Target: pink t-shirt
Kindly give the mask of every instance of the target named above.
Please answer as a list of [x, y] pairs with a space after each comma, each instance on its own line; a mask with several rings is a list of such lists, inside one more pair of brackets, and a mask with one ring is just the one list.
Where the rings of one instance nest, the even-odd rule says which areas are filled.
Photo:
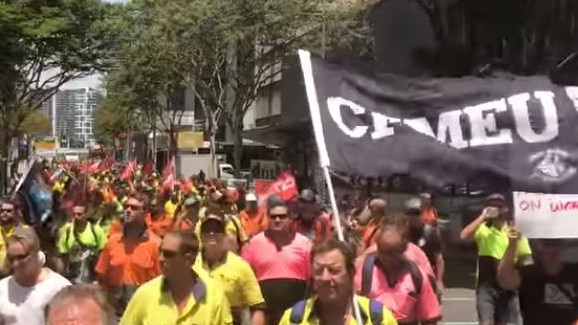
[[242, 253], [242, 257], [250, 264], [256, 275], [258, 281], [262, 281], [274, 279], [294, 279], [308, 281], [310, 273], [310, 252], [312, 245], [311, 241], [303, 235], [297, 233], [293, 241], [289, 245], [285, 246], [278, 250], [275, 244], [266, 236], [263, 231], [253, 237], [243, 248]]
[[[423, 279], [420, 294], [416, 296], [412, 293], [416, 292], [413, 279], [409, 271], [400, 276], [394, 285], [390, 286], [383, 271], [377, 267], [373, 266], [371, 286], [369, 297], [378, 301], [390, 310], [399, 322], [413, 322], [436, 321], [441, 318], [441, 309], [436, 295], [429, 281], [426, 273], [418, 267]], [[356, 273], [354, 281], [355, 288], [357, 292], [361, 292], [362, 272], [364, 258], [359, 258], [356, 264]]]
[[[404, 255], [408, 259], [412, 261], [424, 272], [428, 275], [435, 277], [432, 267], [426, 255], [420, 247], [412, 243], [409, 243]], [[375, 244], [373, 244], [364, 251], [364, 253], [357, 259], [361, 259], [365, 257], [365, 255], [376, 252], [377, 248]]]

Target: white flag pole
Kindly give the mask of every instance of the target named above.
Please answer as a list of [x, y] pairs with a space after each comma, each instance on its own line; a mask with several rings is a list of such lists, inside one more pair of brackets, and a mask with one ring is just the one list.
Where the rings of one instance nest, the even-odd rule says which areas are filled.
[[34, 159], [29, 162], [27, 160], [27, 166], [25, 171], [22, 176], [19, 180], [12, 194], [12, 199], [14, 199], [18, 191], [23, 184], [36, 160]]
[[[330, 162], [329, 157], [325, 143], [319, 103], [315, 86], [310, 52], [299, 49], [299, 55], [305, 83], [307, 96], [311, 115], [315, 138], [318, 149], [319, 157], [319, 161], [324, 173], [324, 177], [328, 188], [329, 196], [333, 212], [333, 219], [338, 238], [343, 243], [345, 240], [343, 229], [339, 212], [335, 197], [335, 194], [329, 170]], [[354, 290], [352, 302], [355, 319], [358, 325], [364, 324]]]

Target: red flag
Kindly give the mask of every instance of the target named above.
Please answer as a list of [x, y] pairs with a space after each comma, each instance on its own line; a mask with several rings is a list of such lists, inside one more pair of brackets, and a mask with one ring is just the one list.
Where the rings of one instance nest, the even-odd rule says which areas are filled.
[[176, 183], [175, 166], [175, 164], [174, 157], [171, 157], [169, 161], [165, 167], [163, 171], [163, 176], [162, 189], [165, 190], [173, 191]]
[[115, 163], [114, 153], [113, 152], [109, 152], [104, 160], [101, 164], [101, 166], [100, 166], [102, 171], [109, 171], [114, 163]]
[[123, 171], [119, 176], [119, 179], [124, 180], [122, 181], [130, 179], [133, 175], [136, 168], [136, 159], [131, 159], [133, 160], [130, 160]]
[[93, 174], [91, 173], [96, 173], [98, 171], [101, 164], [101, 161], [97, 161], [97, 162], [91, 164], [87, 166], [87, 172]]
[[148, 160], [143, 167], [143, 173], [146, 175], [151, 175], [154, 169], [154, 162], [152, 160]]
[[298, 191], [296, 182], [291, 172], [287, 171], [281, 174], [276, 181], [255, 181], [255, 191], [258, 197], [258, 203], [260, 208], [266, 210], [266, 201], [270, 195], [276, 195], [286, 201], [289, 201], [298, 195]]

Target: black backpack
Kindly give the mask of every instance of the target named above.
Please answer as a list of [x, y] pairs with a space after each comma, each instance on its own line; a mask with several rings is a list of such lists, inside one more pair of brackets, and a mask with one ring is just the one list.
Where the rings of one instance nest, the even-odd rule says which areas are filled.
[[[371, 289], [372, 282], [373, 276], [373, 269], [376, 263], [375, 254], [368, 254], [365, 259], [363, 265], [362, 271], [361, 288], [361, 295], [368, 297], [370, 293]], [[410, 275], [414, 284], [415, 291], [410, 294], [417, 300], [421, 293], [421, 289], [423, 284], [423, 278], [422, 274], [417, 266], [413, 261], [407, 260], [409, 268]]]
[[[291, 309], [290, 320], [290, 325], [300, 325], [303, 321], [304, 314], [307, 300], [301, 300], [294, 305]], [[383, 320], [383, 305], [375, 300], [370, 300], [370, 321], [372, 325], [381, 325]]]

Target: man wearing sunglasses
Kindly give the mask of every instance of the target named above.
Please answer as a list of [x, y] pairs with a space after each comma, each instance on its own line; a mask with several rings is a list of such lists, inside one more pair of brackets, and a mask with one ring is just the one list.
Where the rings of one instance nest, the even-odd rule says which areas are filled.
[[40, 241], [33, 228], [17, 227], [8, 241], [7, 260], [13, 273], [10, 277], [0, 280], [0, 324], [45, 325], [44, 308], [49, 303], [53, 296], [63, 288], [70, 285], [69, 281], [54, 271], [44, 267], [45, 258], [40, 249]]
[[0, 277], [5, 276], [9, 273], [9, 266], [6, 262], [6, 257], [7, 243], [10, 238], [18, 226], [23, 226], [18, 218], [14, 203], [10, 201], [3, 201], [0, 207]]
[[267, 200], [267, 213], [270, 220], [268, 228], [250, 239], [243, 249], [242, 256], [251, 266], [259, 282], [267, 307], [267, 320], [269, 324], [278, 324], [283, 312], [305, 297], [307, 290], [307, 285], [310, 279], [310, 251], [313, 243], [305, 236], [295, 231], [294, 222], [295, 216], [291, 214], [285, 201], [276, 195], [271, 195]]
[[264, 299], [262, 294], [256, 277], [248, 263], [236, 254], [229, 251], [226, 242], [226, 226], [221, 218], [214, 216], [208, 216], [202, 223], [200, 227], [202, 248], [195, 262], [194, 269], [208, 274], [219, 283], [224, 290], [230, 304], [235, 325], [241, 325], [243, 319], [247, 318], [247, 310], [250, 310], [252, 315], [250, 323], [256, 325], [265, 325], [264, 304]]
[[116, 233], [110, 236], [99, 257], [95, 270], [101, 284], [110, 294], [117, 312], [121, 313], [134, 292], [140, 285], [156, 277], [161, 273], [159, 261], [159, 251], [160, 239], [147, 229], [144, 219], [144, 198], [136, 193], [128, 198], [124, 206], [125, 210], [122, 220], [122, 229], [120, 233]]
[[171, 230], [165, 236], [160, 247], [160, 262], [162, 266], [162, 276], [157, 277], [141, 286], [135, 293], [128, 305], [119, 325], [174, 324], [232, 325], [232, 320], [229, 304], [222, 288], [215, 283], [208, 277], [199, 275], [191, 269], [199, 251], [199, 244], [192, 232], [180, 230]]

